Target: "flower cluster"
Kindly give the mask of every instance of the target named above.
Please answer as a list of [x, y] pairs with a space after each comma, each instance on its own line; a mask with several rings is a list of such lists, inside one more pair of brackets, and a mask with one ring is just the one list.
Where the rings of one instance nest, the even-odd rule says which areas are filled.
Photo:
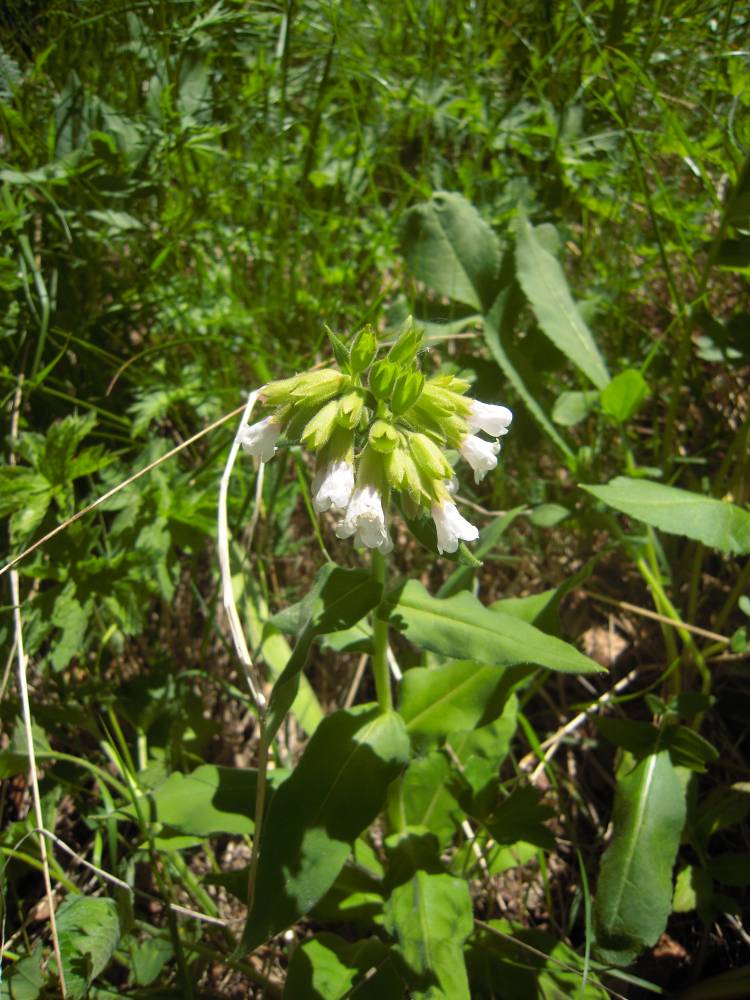
[[501, 437], [507, 433], [513, 415], [508, 408], [466, 398], [469, 383], [451, 375], [439, 375], [427, 381], [416, 363], [422, 334], [410, 323], [384, 359], [377, 360], [378, 342], [370, 327], [360, 331], [350, 350], [335, 336], [330, 335], [338, 367], [312, 371], [266, 385], [260, 397], [273, 412], [261, 421], [243, 428], [241, 440], [245, 450], [266, 463], [274, 456], [279, 438], [298, 440], [317, 455], [317, 469], [313, 484], [313, 505], [317, 512], [331, 511], [338, 519], [336, 534], [385, 553], [393, 549], [387, 515], [391, 491], [399, 491], [406, 514], [430, 513], [434, 521], [439, 552], [454, 553], [460, 541], [474, 541], [479, 531], [460, 514], [451, 496], [455, 491], [454, 472], [444, 453], [453, 448], [472, 467], [476, 484], [497, 465]]

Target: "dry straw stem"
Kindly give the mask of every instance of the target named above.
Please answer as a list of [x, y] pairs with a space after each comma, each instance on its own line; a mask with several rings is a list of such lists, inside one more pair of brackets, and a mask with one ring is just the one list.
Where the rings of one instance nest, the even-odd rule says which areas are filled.
[[[234, 598], [230, 561], [229, 544], [230, 539], [228, 526], [227, 507], [228, 489], [232, 471], [241, 443], [242, 432], [251, 414], [259, 394], [260, 389], [249, 394], [221, 479], [220, 485], [218, 509], [218, 536], [217, 541], [222, 583], [223, 602], [236, 652], [244, 670], [249, 689], [258, 709], [262, 713], [266, 706], [265, 698], [254, 675], [254, 666], [249, 652]], [[256, 503], [252, 524], [253, 530], [257, 519], [258, 501], [259, 497], [256, 491]], [[261, 461], [259, 475], [260, 479], [264, 465]]]

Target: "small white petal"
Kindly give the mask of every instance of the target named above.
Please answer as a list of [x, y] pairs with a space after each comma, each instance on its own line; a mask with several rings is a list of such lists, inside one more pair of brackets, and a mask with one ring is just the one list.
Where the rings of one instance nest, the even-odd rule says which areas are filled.
[[349, 503], [354, 487], [354, 470], [352, 465], [344, 460], [336, 460], [329, 464], [317, 473], [313, 482], [313, 505], [315, 510], [320, 513], [330, 509], [337, 511], [344, 511]]
[[440, 553], [453, 553], [458, 549], [458, 540], [473, 541], [478, 538], [479, 532], [477, 528], [461, 516], [456, 506], [450, 501], [446, 500], [439, 504], [433, 504], [431, 510], [437, 531], [437, 546]]
[[256, 423], [244, 427], [240, 438], [243, 449], [250, 454], [259, 458], [263, 462], [268, 462], [274, 457], [276, 450], [275, 444], [281, 434], [282, 428], [280, 423], [272, 417], [268, 417]]
[[471, 430], [481, 430], [491, 436], [496, 438], [507, 434], [509, 426], [513, 418], [512, 412], [506, 407], [499, 405], [489, 404], [476, 400], [470, 400], [470, 414], [467, 422]]
[[383, 552], [389, 551], [392, 546], [386, 525], [380, 493], [374, 486], [367, 484], [353, 491], [343, 519], [336, 528], [336, 535], [341, 538], [355, 537], [355, 543], [378, 549]]
[[462, 456], [474, 470], [475, 482], [480, 483], [487, 473], [497, 467], [497, 455], [500, 450], [499, 442], [489, 442], [475, 435], [468, 435], [462, 442], [459, 449]]

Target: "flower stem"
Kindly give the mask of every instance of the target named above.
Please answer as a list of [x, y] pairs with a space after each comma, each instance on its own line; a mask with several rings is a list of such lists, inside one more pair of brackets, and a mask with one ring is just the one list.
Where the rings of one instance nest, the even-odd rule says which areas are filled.
[[391, 711], [393, 706], [387, 653], [388, 649], [388, 631], [387, 610], [385, 602], [386, 561], [380, 552], [373, 550], [372, 557], [372, 564], [373, 574], [376, 580], [383, 585], [383, 597], [380, 604], [375, 610], [373, 617], [373, 670], [377, 699], [382, 711]]

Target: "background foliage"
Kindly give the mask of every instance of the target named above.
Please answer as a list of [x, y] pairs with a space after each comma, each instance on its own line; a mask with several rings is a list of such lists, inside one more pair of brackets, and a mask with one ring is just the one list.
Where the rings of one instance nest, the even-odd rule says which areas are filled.
[[[410, 312], [426, 329], [424, 369], [462, 371], [478, 398], [509, 404], [517, 413], [497, 477], [461, 487], [481, 527], [480, 568], [439, 559], [399, 527], [391, 605], [404, 630], [393, 646], [406, 675], [392, 717], [371, 719], [372, 684], [356, 667], [371, 646], [370, 599], [338, 618], [325, 602], [295, 611], [329, 558], [354, 573], [362, 560], [311, 512], [305, 455], [292, 449], [269, 466], [251, 546], [240, 537], [253, 509], [253, 474], [239, 469], [230, 496], [243, 621], [270, 680], [311, 655], [274, 753], [268, 825], [281, 831], [260, 877], [270, 880], [290, 851], [329, 859], [305, 902], [273, 897], [246, 922], [243, 870], [253, 829], [256, 728], [218, 608], [214, 505], [230, 432], [223, 426], [198, 439], [19, 563], [44, 819], [79, 856], [121, 880], [109, 883], [56, 847], [51, 864], [58, 891], [60, 936], [69, 996], [403, 996], [642, 996], [663, 986], [693, 998], [748, 995], [747, 644], [750, 526], [748, 483], [750, 45], [746, 11], [735, 2], [391, 2], [17, 2], [0, 11], [0, 370], [5, 413], [17, 412], [18, 434], [6, 434], [0, 500], [13, 556], [87, 504], [241, 404], [246, 390], [328, 358], [325, 324], [345, 335], [372, 321], [386, 341]], [[23, 737], [13, 670], [13, 621], [5, 598], [0, 752], [5, 953], [0, 996], [55, 996]], [[320, 817], [300, 790], [335, 781], [348, 792], [329, 813], [323, 848], [309, 823], [301, 845], [284, 842], [284, 809]], [[558, 667], [560, 635], [610, 669], [578, 678], [528, 667], [503, 645], [511, 615], [534, 663]], [[373, 783], [327, 769], [332, 750], [348, 740]], [[466, 626], [494, 613], [491, 642], [467, 639]], [[349, 594], [352, 578], [331, 576], [333, 588]], [[425, 625], [439, 600], [444, 628]]]

